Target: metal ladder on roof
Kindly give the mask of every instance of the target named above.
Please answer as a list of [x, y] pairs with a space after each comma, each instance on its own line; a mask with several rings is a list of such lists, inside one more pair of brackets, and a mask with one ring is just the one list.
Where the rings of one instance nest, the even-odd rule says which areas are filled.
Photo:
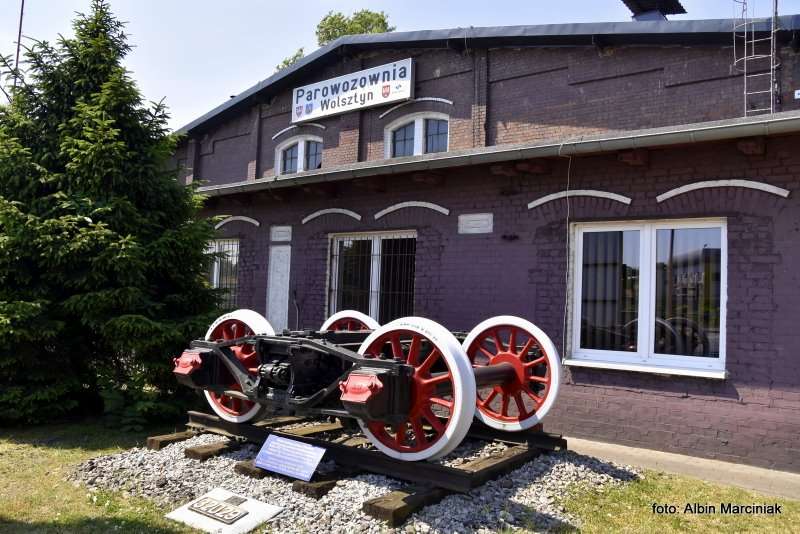
[[733, 0], [736, 11], [734, 22], [734, 68], [743, 75], [744, 116], [748, 116], [775, 112], [780, 93], [778, 87], [777, 70], [780, 66], [777, 58], [776, 37], [778, 29], [778, 0], [772, 0], [772, 16], [757, 18], [755, 14], [754, 2], [746, 0]]

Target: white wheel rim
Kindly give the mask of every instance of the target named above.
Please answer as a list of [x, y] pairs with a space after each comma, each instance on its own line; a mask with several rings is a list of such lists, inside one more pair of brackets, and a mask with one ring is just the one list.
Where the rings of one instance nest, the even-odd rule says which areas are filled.
[[[227, 321], [234, 320], [242, 322], [256, 335], [275, 335], [275, 331], [266, 318], [257, 312], [247, 309], [239, 309], [221, 316], [215, 320], [206, 332], [205, 339], [210, 340], [215, 329], [221, 324]], [[262, 406], [256, 403], [251, 409], [239, 415], [232, 414], [224, 410], [219, 406], [210, 392], [206, 390], [204, 394], [209, 405], [218, 417], [230, 422], [239, 423], [246, 422], [254, 418], [261, 410]]]
[[513, 316], [497, 316], [484, 321], [472, 329], [462, 344], [465, 354], [469, 351], [471, 345], [481, 336], [488, 331], [500, 327], [507, 326], [514, 327], [526, 331], [529, 336], [535, 339], [544, 353], [550, 373], [550, 379], [549, 388], [543, 403], [539, 407], [534, 414], [516, 422], [504, 421], [488, 415], [478, 407], [475, 412], [475, 417], [488, 426], [505, 431], [519, 431], [531, 428], [542, 421], [551, 408], [559, 392], [561, 380], [561, 361], [555, 346], [550, 338], [539, 328], [527, 320]]
[[417, 317], [407, 317], [392, 321], [370, 334], [359, 349], [359, 354], [365, 354], [372, 344], [389, 332], [398, 330], [412, 332], [428, 339], [438, 348], [448, 367], [452, 377], [453, 391], [450, 418], [444, 431], [433, 444], [421, 451], [407, 452], [396, 450], [384, 444], [368, 427], [364, 421], [358, 420], [363, 432], [378, 450], [391, 457], [406, 461], [415, 461], [438, 458], [447, 454], [457, 447], [465, 437], [470, 428], [475, 409], [475, 381], [470, 362], [457, 340], [447, 329], [435, 322], [428, 319]]
[[324, 331], [333, 329], [336, 324], [341, 321], [350, 319], [361, 323], [366, 326], [368, 330], [377, 330], [381, 325], [373, 318], [361, 312], [354, 310], [342, 310], [331, 315], [323, 324], [320, 329]]

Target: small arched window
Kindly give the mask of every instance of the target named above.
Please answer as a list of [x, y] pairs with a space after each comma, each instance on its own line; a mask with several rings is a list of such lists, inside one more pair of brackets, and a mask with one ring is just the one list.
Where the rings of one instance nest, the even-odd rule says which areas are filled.
[[449, 147], [449, 117], [443, 113], [423, 112], [409, 115], [400, 118], [387, 125], [384, 132], [385, 156], [387, 158], [408, 156], [447, 151]]
[[275, 175], [284, 175], [305, 171], [318, 169], [322, 167], [323, 147], [322, 137], [306, 135], [292, 137], [276, 147], [275, 154]]

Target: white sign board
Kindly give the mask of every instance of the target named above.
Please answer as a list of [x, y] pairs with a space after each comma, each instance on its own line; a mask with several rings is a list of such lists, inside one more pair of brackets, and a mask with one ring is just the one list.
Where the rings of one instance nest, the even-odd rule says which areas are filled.
[[410, 58], [379, 66], [293, 89], [292, 124], [351, 111], [409, 99], [413, 97], [413, 60]]

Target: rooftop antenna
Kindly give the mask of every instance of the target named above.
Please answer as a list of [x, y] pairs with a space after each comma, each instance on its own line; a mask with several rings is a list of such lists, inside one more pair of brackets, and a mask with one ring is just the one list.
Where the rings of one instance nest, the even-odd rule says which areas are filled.
[[744, 116], [748, 116], [775, 112], [780, 102], [780, 83], [776, 74], [780, 66], [776, 38], [779, 27], [778, 0], [772, 0], [772, 13], [770, 17], [756, 18], [755, 0], [733, 0], [736, 11], [733, 30], [734, 36], [734, 68], [743, 74]]
[[21, 0], [21, 5], [20, 10], [18, 30], [18, 36], [16, 46], [15, 69], [15, 73], [14, 78], [13, 87], [16, 88], [19, 75], [19, 60], [21, 44], [22, 28], [24, 12], [24, 8], [25, 0]]

